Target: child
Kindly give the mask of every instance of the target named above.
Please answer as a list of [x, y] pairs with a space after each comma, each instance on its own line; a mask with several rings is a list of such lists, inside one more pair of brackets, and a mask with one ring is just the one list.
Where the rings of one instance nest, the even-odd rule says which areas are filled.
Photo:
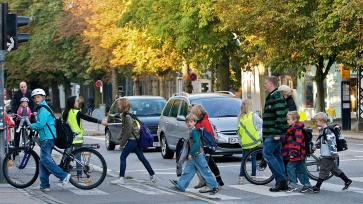
[[298, 192], [297, 179], [298, 178], [303, 187], [300, 191], [302, 193], [311, 192], [311, 185], [309, 181], [305, 161], [306, 154], [305, 143], [305, 139], [302, 131], [304, 127], [303, 123], [299, 122], [299, 115], [297, 111], [290, 111], [287, 115], [287, 121], [290, 126], [287, 131], [286, 136], [287, 150], [289, 157], [289, 161], [287, 165], [287, 172], [290, 180], [290, 184], [289, 188], [287, 192]]
[[182, 175], [178, 181], [170, 180], [177, 190], [184, 192], [193, 178], [197, 171], [198, 171], [206, 183], [210, 190], [208, 192], [213, 195], [219, 191], [218, 184], [209, 167], [208, 166], [203, 149], [201, 145], [199, 130], [194, 127], [197, 121], [197, 117], [193, 114], [189, 114], [186, 118], [186, 122], [189, 129], [191, 129], [191, 136], [189, 142], [190, 147], [190, 151], [188, 156], [188, 160]]
[[318, 128], [320, 128], [319, 132], [319, 136], [316, 144], [317, 148], [320, 148], [320, 152], [321, 156], [319, 178], [316, 184], [312, 189], [315, 193], [320, 192], [320, 188], [324, 180], [327, 179], [330, 173], [340, 178], [344, 181], [345, 185], [342, 190], [347, 190], [352, 183], [352, 180], [347, 177], [337, 166], [334, 160], [338, 155], [336, 144], [336, 140], [335, 135], [329, 128], [327, 122], [328, 118], [326, 114], [322, 112], [318, 112], [314, 117], [315, 123]]
[[28, 128], [30, 126], [30, 122], [29, 119], [31, 116], [31, 111], [28, 105], [29, 99], [25, 97], [24, 97], [19, 101], [21, 102], [19, 107], [17, 111], [18, 118], [19, 116], [20, 118], [20, 122], [18, 127], [16, 131], [18, 134], [20, 131], [20, 130], [24, 123], [25, 122]]

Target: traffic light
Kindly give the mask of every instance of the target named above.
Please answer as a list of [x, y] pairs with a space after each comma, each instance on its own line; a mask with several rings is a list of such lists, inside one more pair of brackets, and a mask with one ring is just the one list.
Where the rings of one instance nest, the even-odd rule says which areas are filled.
[[0, 49], [3, 50], [7, 50], [9, 51], [17, 49], [19, 43], [26, 42], [29, 40], [29, 33], [18, 33], [18, 28], [24, 26], [28, 25], [30, 21], [30, 18], [25, 16], [17, 16], [17, 14], [8, 13], [8, 4], [6, 3], [1, 3], [0, 16], [0, 43]]
[[28, 25], [30, 21], [30, 18], [25, 16], [18, 16], [15, 14], [10, 13], [8, 14], [7, 15], [7, 19], [6, 35], [8, 47], [9, 49], [13, 44], [13, 48], [8, 51], [18, 49], [18, 44], [23, 42], [27, 42], [29, 39], [29, 33], [18, 33], [17, 30], [20, 27]]

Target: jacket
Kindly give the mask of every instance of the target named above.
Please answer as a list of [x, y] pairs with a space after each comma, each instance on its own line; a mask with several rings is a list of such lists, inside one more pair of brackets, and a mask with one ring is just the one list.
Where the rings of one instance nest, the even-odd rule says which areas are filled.
[[176, 146], [176, 152], [175, 150], [176, 156], [176, 173], [179, 178], [181, 176], [184, 162], [186, 161], [189, 153], [189, 140], [182, 138], [180, 138]]
[[282, 154], [284, 158], [284, 160], [293, 161], [297, 161], [304, 160], [306, 156], [305, 139], [302, 131], [304, 127], [304, 124], [300, 122], [297, 122], [294, 126], [290, 126], [287, 131], [286, 134], [285, 141], [286, 141], [283, 145]]
[[195, 128], [199, 128], [202, 127], [207, 131], [213, 136], [214, 139], [215, 137], [214, 133], [213, 128], [209, 120], [209, 118], [207, 114], [204, 114], [202, 118], [203, 119], [201, 119], [196, 123]]
[[11, 109], [12, 113], [16, 113], [20, 105], [20, 101], [22, 97], [25, 97], [29, 99], [28, 105], [31, 110], [31, 112], [34, 112], [35, 108], [35, 104], [32, 98], [31, 97], [31, 92], [29, 91], [27, 91], [25, 95], [19, 90], [15, 92], [11, 101]]
[[321, 128], [319, 131], [319, 136], [317, 140], [317, 143], [320, 144], [320, 153], [322, 157], [333, 157], [337, 155], [338, 155], [336, 144], [336, 137], [334, 133], [327, 127], [325, 128]]
[[189, 155], [194, 156], [196, 156], [203, 152], [203, 149], [201, 145], [200, 136], [200, 132], [197, 128], [193, 128], [190, 134], [189, 145], [190, 146], [190, 150]]
[[295, 103], [292, 97], [293, 96], [289, 96], [289, 97], [285, 99], [287, 104], [288, 110], [291, 111], [297, 111], [297, 108]]
[[[21, 119], [19, 118], [18, 117], [24, 116], [28, 116], [26, 117], [30, 118], [32, 113], [31, 114], [31, 109], [29, 107], [23, 108], [24, 107], [19, 106], [18, 110], [17, 111], [17, 115], [19, 115], [19, 116], [16, 118]], [[24, 113], [26, 113], [26, 115], [23, 115], [24, 108], [26, 110], [25, 111]]]
[[138, 132], [140, 127], [137, 121], [132, 118], [127, 112], [121, 114], [121, 124], [122, 122], [121, 128], [120, 142], [120, 146], [123, 147], [125, 146], [129, 138], [130, 139], [139, 139], [139, 132]]
[[[56, 134], [55, 123], [55, 119], [52, 115], [46, 108], [42, 107], [38, 110], [38, 113], [36, 121], [36, 122], [30, 125], [30, 128], [34, 130], [38, 131], [39, 135], [39, 140], [41, 141], [45, 140], [54, 139], [58, 136]], [[42, 101], [38, 104], [40, 105], [44, 105], [49, 107], [46, 102], [45, 100]], [[47, 128], [47, 124], [48, 124], [52, 132], [52, 133], [50, 131], [48, 127]]]
[[285, 100], [281, 94], [277, 89], [276, 89], [267, 95], [263, 115], [263, 135], [264, 137], [271, 136], [280, 136], [285, 134], [288, 127], [286, 117], [288, 110], [288, 108]]

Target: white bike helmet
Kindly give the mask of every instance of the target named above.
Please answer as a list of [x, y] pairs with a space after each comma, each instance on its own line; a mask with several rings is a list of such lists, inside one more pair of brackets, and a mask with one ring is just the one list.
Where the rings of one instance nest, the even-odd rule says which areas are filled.
[[47, 96], [46, 95], [46, 94], [44, 90], [39, 88], [35, 89], [34, 89], [31, 94], [31, 97], [33, 97], [37, 95]]
[[20, 101], [21, 102], [29, 102], [29, 99], [25, 97], [22, 97]]

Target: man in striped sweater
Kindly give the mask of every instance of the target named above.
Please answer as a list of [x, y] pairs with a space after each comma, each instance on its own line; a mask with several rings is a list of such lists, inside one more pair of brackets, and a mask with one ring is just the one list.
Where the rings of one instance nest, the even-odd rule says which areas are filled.
[[277, 192], [289, 189], [287, 179], [285, 173], [285, 169], [281, 153], [282, 149], [282, 144], [281, 139], [285, 134], [288, 127], [286, 117], [288, 110], [288, 108], [285, 100], [278, 90], [278, 79], [274, 76], [265, 78], [264, 87], [267, 94], [263, 115], [263, 136], [264, 140], [263, 145], [263, 151], [264, 157], [267, 162], [269, 166], [271, 171], [275, 177], [276, 183], [275, 187], [268, 189], [272, 192]]

